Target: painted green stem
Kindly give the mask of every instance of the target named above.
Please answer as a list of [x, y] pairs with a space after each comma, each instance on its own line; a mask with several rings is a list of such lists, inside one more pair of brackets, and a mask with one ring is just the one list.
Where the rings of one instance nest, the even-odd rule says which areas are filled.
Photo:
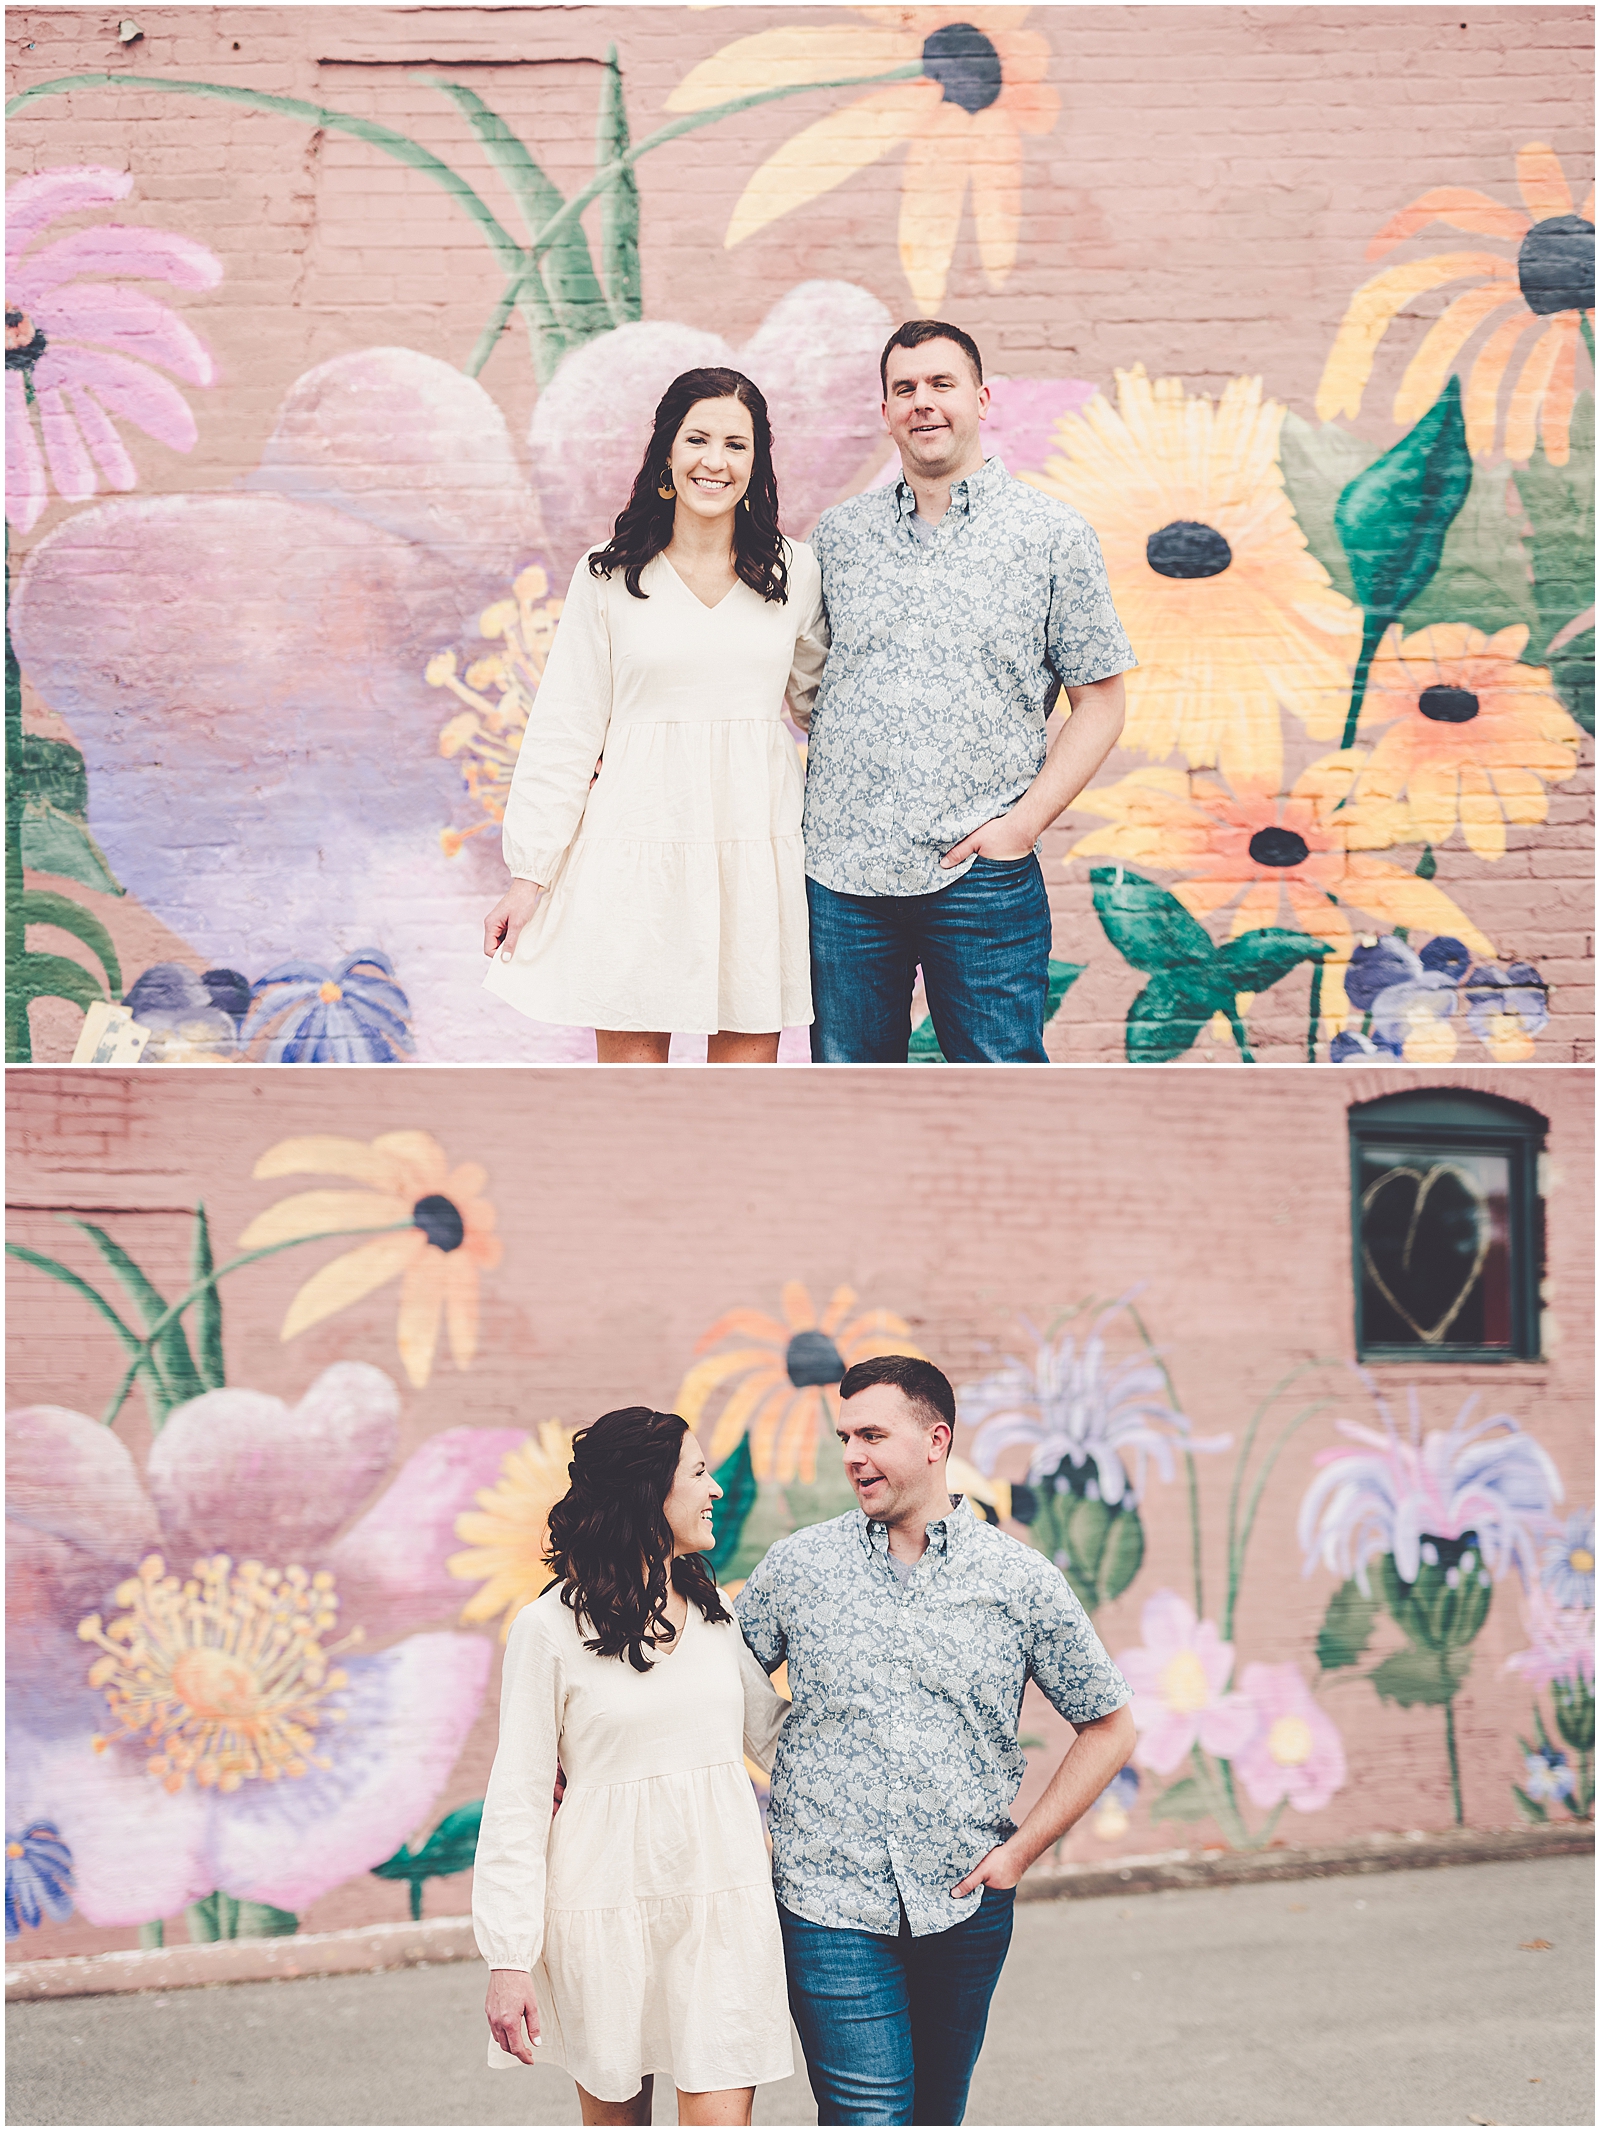
[[1307, 1039], [1307, 1061], [1316, 1064], [1322, 1005], [1323, 961], [1320, 956], [1312, 961]]
[[670, 122], [597, 171], [592, 179], [545, 224], [528, 246], [526, 265], [508, 283], [468, 362], [467, 374], [476, 377], [482, 370], [528, 280], [538, 271], [538, 259], [602, 192], [652, 150], [697, 129], [756, 106], [823, 88], [849, 88], [881, 85], [922, 76], [921, 64], [913, 62], [886, 72], [834, 82], [797, 84], [753, 93]]
[[25, 980], [26, 930], [21, 833], [25, 793], [22, 769], [22, 725], [20, 669], [9, 633], [9, 525], [6, 534], [5, 732], [6, 823], [5, 830], [6, 973], [6, 1061], [22, 1063], [31, 1061], [31, 1031], [29, 1015], [29, 987]]
[[[1192, 1451], [1185, 1446], [1184, 1455], [1187, 1477], [1196, 1619], [1204, 1618], [1201, 1539], [1201, 1524], [1197, 1469]], [[1179, 1398], [1170, 1372], [1155, 1345], [1136, 1305], [1129, 1301], [1127, 1305], [1129, 1315], [1150, 1358], [1160, 1372], [1173, 1410], [1180, 1413], [1185, 1411]]]
[[[1243, 1543], [1239, 1535], [1239, 1508], [1244, 1476], [1257, 1435], [1267, 1412], [1292, 1382], [1312, 1369], [1339, 1365], [1323, 1357], [1312, 1357], [1296, 1366], [1276, 1383], [1252, 1415], [1241, 1445], [1230, 1491], [1226, 1530], [1227, 1592], [1221, 1631], [1223, 1640], [1232, 1641], [1233, 1623], [1250, 1525], [1246, 1525]], [[1252, 1522], [1265, 1480], [1264, 1472], [1249, 1504], [1248, 1517]], [[1268, 1461], [1267, 1473], [1288, 1435], [1284, 1436]], [[1289, 1433], [1309, 1414], [1302, 1414], [1291, 1426]]]
[[1388, 612], [1368, 612], [1364, 614], [1362, 644], [1353, 677], [1351, 695], [1341, 745], [1342, 751], [1354, 747], [1371, 666], [1386, 629], [1396, 617]]
[[[410, 1221], [377, 1228], [341, 1229], [297, 1237], [241, 1255], [216, 1268], [193, 1285], [150, 1326], [139, 1343], [142, 1349], [151, 1348], [164, 1332], [221, 1280], [234, 1271], [306, 1243], [359, 1235], [370, 1238], [387, 1233], [397, 1233], [414, 1226]], [[143, 1359], [142, 1354], [129, 1365], [110, 1404], [102, 1416], [103, 1424], [109, 1426], [114, 1422], [131, 1389]]]
[[1592, 367], [1595, 361], [1595, 339], [1593, 325], [1586, 312], [1580, 310], [1579, 317], [1580, 332], [1589, 355]]
[[1249, 1046], [1243, 1022], [1236, 1009], [1230, 1009], [1229, 1018], [1232, 1031], [1241, 1056], [1241, 1062], [1250, 1063], [1255, 1062]]
[[1454, 1697], [1450, 1696], [1444, 1702], [1447, 1750], [1450, 1773], [1452, 1803], [1455, 1823], [1459, 1826], [1464, 1824], [1464, 1818], [1454, 1713]]
[[125, 1350], [135, 1356], [137, 1366], [145, 1370], [152, 1382], [163, 1411], [174, 1402], [162, 1376], [155, 1355], [146, 1350], [144, 1341], [120, 1316], [110, 1303], [88, 1282], [60, 1262], [21, 1244], [6, 1242], [5, 1253], [40, 1270], [79, 1294], [113, 1326]]

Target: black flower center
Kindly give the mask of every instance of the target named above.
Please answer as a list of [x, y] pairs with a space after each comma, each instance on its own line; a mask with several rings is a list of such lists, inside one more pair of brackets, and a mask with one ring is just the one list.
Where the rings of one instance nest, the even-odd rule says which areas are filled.
[[6, 310], [6, 369], [30, 371], [45, 351], [48, 343], [42, 330], [35, 328], [31, 319], [25, 312], [8, 306]]
[[[1443, 1572], [1459, 1568], [1464, 1557], [1470, 1553], [1474, 1558], [1475, 1566], [1481, 1562], [1482, 1548], [1478, 1533], [1469, 1531], [1451, 1539], [1425, 1533], [1421, 1535], [1419, 1544], [1423, 1554], [1422, 1569], [1433, 1568]], [[1430, 1552], [1435, 1558], [1429, 1561]]]
[[791, 1339], [786, 1350], [785, 1365], [791, 1384], [796, 1388], [839, 1383], [845, 1372], [845, 1365], [836, 1345], [825, 1333], [814, 1329], [798, 1331]]
[[1218, 576], [1230, 567], [1233, 557], [1230, 545], [1222, 534], [1210, 526], [1194, 521], [1174, 521], [1148, 537], [1146, 548], [1148, 565], [1159, 574], [1174, 579], [1202, 579]]
[[1289, 868], [1301, 865], [1309, 856], [1309, 846], [1297, 832], [1275, 825], [1270, 825], [1259, 830], [1251, 837], [1248, 847], [1249, 857], [1258, 865], [1276, 868]]
[[422, 1231], [429, 1245], [447, 1253], [460, 1247], [464, 1239], [464, 1221], [453, 1201], [439, 1194], [429, 1194], [415, 1203], [411, 1223]]
[[1593, 223], [1574, 213], [1540, 220], [1523, 240], [1518, 255], [1518, 273], [1522, 295], [1533, 313], [1542, 316], [1595, 306], [1595, 229]]
[[1462, 724], [1470, 721], [1479, 714], [1480, 704], [1478, 696], [1470, 691], [1443, 684], [1434, 684], [1422, 691], [1418, 706], [1422, 715], [1432, 721]]
[[941, 85], [944, 99], [975, 115], [996, 103], [1003, 85], [1001, 63], [997, 50], [988, 37], [968, 23], [953, 23], [942, 26], [925, 41], [922, 56], [923, 74]]

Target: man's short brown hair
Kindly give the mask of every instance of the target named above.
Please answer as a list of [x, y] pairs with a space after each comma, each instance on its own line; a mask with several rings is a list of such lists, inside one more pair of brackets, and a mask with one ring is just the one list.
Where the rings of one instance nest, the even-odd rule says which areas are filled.
[[890, 1384], [899, 1389], [908, 1402], [917, 1408], [925, 1425], [946, 1424], [953, 1434], [956, 1417], [955, 1395], [947, 1376], [932, 1363], [920, 1357], [895, 1354], [871, 1358], [848, 1368], [838, 1387], [842, 1402], [878, 1384]]
[[976, 382], [980, 387], [983, 383], [983, 367], [981, 354], [975, 340], [960, 327], [944, 322], [925, 318], [909, 321], [901, 325], [884, 346], [880, 359], [880, 376], [884, 398], [887, 399], [887, 359], [890, 352], [897, 348], [911, 349], [939, 339], [950, 340], [964, 351], [972, 365]]

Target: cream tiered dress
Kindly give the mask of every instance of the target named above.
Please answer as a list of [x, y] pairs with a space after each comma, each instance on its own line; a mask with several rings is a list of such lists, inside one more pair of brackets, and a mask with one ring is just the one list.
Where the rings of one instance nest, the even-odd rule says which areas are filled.
[[[541, 2016], [540, 2060], [561, 2065], [596, 2098], [623, 2102], [637, 2093], [645, 2073], [666, 2073], [687, 2093], [747, 2086], [787, 2078], [793, 2070], [781, 1939], [765, 1840], [743, 1753], [767, 1769], [787, 1710], [734, 1623], [708, 1624], [692, 1601], [677, 1649], [640, 1674], [623, 1658], [601, 1658], [586, 1650], [572, 1612], [553, 1588], [518, 1614], [504, 1661], [499, 1743], [485, 1799], [474, 1874], [473, 1911], [477, 1945], [489, 1966], [530, 1970]], [[490, 2038], [487, 2059], [493, 2068], [519, 2064]], [[551, 1820], [557, 1759], [567, 1778], [563, 1802]]]
[[827, 651], [819, 567], [809, 546], [787, 544], [788, 600], [770, 603], [741, 581], [709, 609], [659, 554], [641, 572], [642, 599], [629, 595], [622, 570], [597, 580], [584, 558], [575, 572], [521, 748], [505, 813], [503, 851], [512, 874], [548, 888], [509, 961], [492, 960], [486, 987], [541, 1022], [620, 1031], [769, 1033], [812, 1021], [802, 823], [803, 773], [783, 709], [806, 727]]

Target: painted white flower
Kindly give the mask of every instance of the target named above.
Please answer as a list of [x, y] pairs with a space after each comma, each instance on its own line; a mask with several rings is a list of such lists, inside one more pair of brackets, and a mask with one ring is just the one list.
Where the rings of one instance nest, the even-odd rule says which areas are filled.
[[1408, 1427], [1404, 1436], [1370, 1375], [1362, 1372], [1378, 1411], [1382, 1429], [1341, 1419], [1335, 1426], [1361, 1448], [1323, 1450], [1314, 1461], [1322, 1468], [1302, 1502], [1297, 1531], [1308, 1575], [1318, 1561], [1368, 1591], [1368, 1565], [1391, 1554], [1402, 1582], [1414, 1583], [1424, 1563], [1438, 1558], [1432, 1542], [1476, 1534], [1484, 1567], [1495, 1579], [1514, 1566], [1527, 1584], [1538, 1582], [1539, 1540], [1564, 1492], [1557, 1469], [1546, 1451], [1506, 1414], [1473, 1419], [1481, 1396], [1468, 1397], [1449, 1430], [1422, 1430], [1417, 1392], [1408, 1389]]
[[1125, 1298], [1103, 1310], [1081, 1337], [1068, 1330], [1050, 1339], [1025, 1318], [1022, 1322], [1037, 1344], [1031, 1362], [1008, 1355], [999, 1369], [958, 1393], [959, 1418], [975, 1429], [972, 1457], [981, 1470], [992, 1474], [1003, 1451], [1019, 1443], [1030, 1447], [1028, 1481], [1035, 1482], [1067, 1464], [1095, 1467], [1086, 1492], [1111, 1504], [1137, 1501], [1144, 1491], [1147, 1459], [1153, 1459], [1164, 1480], [1173, 1478], [1173, 1444], [1201, 1452], [1227, 1448], [1230, 1437], [1195, 1438], [1188, 1418], [1165, 1401], [1163, 1374], [1147, 1353], [1117, 1364], [1108, 1355], [1104, 1327], [1127, 1304]]

